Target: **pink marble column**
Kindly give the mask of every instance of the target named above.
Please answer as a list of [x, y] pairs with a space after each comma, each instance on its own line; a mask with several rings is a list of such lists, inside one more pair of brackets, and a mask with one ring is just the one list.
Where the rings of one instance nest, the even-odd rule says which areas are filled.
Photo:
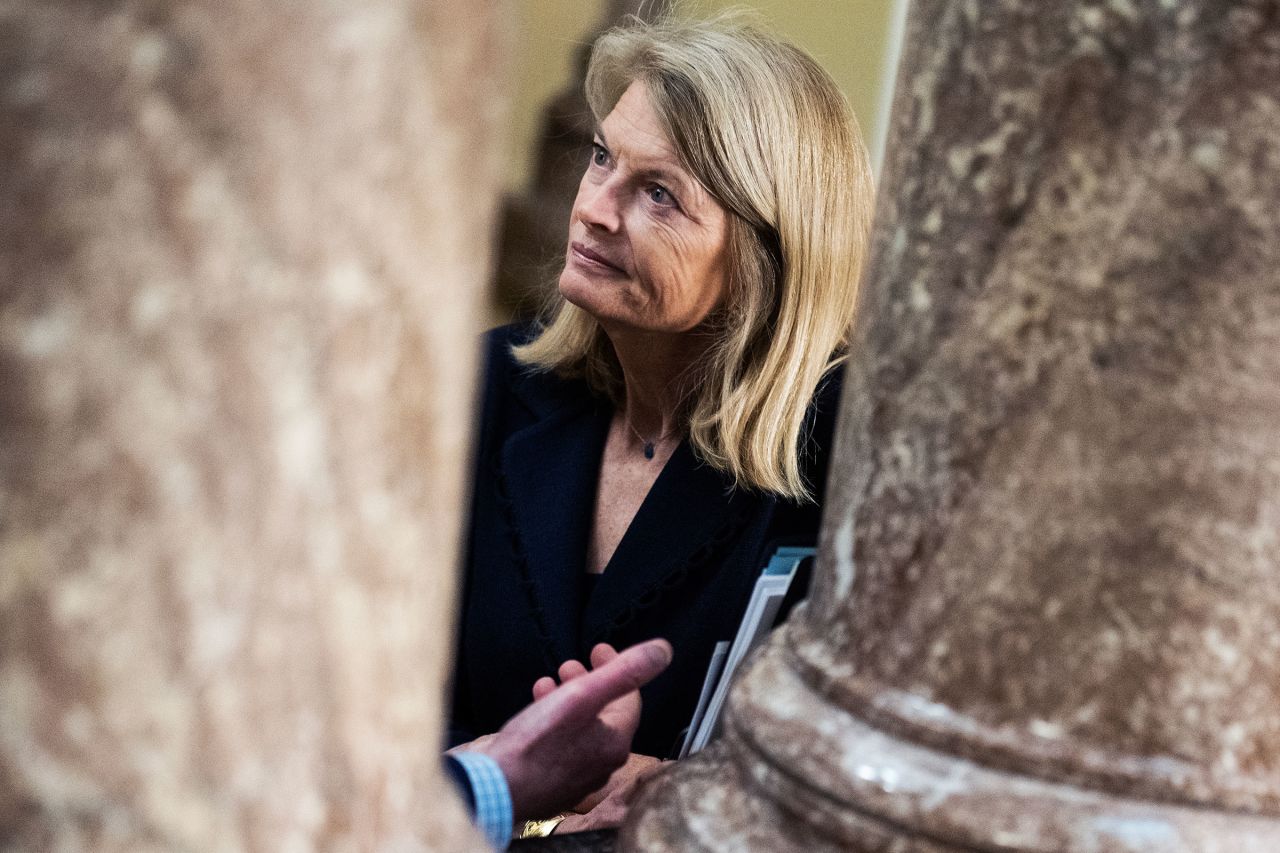
[[68, 0], [16, 0], [0, 8], [0, 669], [0, 847], [68, 851], [471, 849], [481, 844], [437, 769], [473, 384], [473, 356], [497, 190], [505, 38], [496, 4], [377, 1], [354, 4], [265, 4], [243, 0], [78, 3]]
[[812, 601], [734, 688], [723, 742], [652, 787], [622, 835], [632, 850], [1085, 851], [1280, 851], [1280, 6], [1271, 0], [914, 2], [884, 178], [869, 280], [845, 391], [843, 416]]

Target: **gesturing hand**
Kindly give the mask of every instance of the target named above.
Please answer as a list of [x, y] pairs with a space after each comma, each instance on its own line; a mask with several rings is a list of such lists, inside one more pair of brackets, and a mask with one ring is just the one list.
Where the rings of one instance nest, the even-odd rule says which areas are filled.
[[597, 646], [592, 653], [593, 670], [588, 673], [582, 665], [572, 661], [561, 667], [561, 685], [546, 677], [534, 685], [535, 702], [507, 722], [490, 740], [472, 747], [496, 760], [507, 779], [516, 821], [547, 816], [570, 807], [603, 786], [612, 772], [626, 762], [640, 715], [639, 689], [667, 668], [672, 656], [671, 645], [664, 640], [650, 640], [618, 653], [606, 645]]

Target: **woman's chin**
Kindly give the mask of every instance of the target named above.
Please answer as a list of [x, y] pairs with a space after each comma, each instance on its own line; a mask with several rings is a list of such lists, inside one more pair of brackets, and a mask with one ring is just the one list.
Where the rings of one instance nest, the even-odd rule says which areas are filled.
[[611, 318], [616, 312], [616, 305], [611, 305], [610, 294], [604, 292], [604, 285], [590, 280], [581, 274], [567, 269], [562, 275], [559, 282], [559, 293], [568, 302], [599, 320]]

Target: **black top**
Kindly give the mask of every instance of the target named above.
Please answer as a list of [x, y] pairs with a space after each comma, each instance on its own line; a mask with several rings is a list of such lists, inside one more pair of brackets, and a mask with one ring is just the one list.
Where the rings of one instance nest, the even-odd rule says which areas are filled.
[[583, 572], [581, 580], [580, 606], [585, 609], [592, 597], [601, 577], [601, 574], [588, 572]]
[[[581, 383], [519, 366], [510, 354], [510, 344], [527, 339], [528, 326], [508, 326], [489, 332], [465, 569], [450, 746], [494, 730], [530, 702], [532, 683], [572, 657], [584, 661], [593, 645], [606, 641], [620, 649], [655, 636], [669, 639], [675, 650], [671, 667], [643, 690], [643, 712], [633, 751], [665, 757], [690, 718], [716, 641], [732, 639], [761, 567], [778, 542], [812, 544], [817, 540], [819, 508], [740, 488], [733, 489], [731, 479], [699, 461], [685, 441], [672, 453], [588, 598], [585, 565], [602, 452], [613, 409]], [[807, 421], [806, 475], [820, 498], [825, 493], [826, 461], [839, 395], [838, 377], [823, 382]]]

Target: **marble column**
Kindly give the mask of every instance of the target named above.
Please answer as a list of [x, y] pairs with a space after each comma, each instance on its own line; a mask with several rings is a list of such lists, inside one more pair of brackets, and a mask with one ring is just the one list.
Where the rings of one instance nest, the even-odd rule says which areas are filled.
[[476, 340], [498, 189], [505, 37], [497, 5], [374, 0], [355, 4], [260, 3], [255, 0], [14, 1], [0, 10], [0, 848], [72, 851], [481, 849], [439, 767], [443, 682], [447, 673]]
[[914, 0], [865, 295], [852, 358], [812, 600], [734, 687], [723, 741], [650, 787], [622, 834], [630, 850], [1081, 851], [1280, 851], [1280, 6], [1273, 0], [1112, 0], [1105, 2]]

